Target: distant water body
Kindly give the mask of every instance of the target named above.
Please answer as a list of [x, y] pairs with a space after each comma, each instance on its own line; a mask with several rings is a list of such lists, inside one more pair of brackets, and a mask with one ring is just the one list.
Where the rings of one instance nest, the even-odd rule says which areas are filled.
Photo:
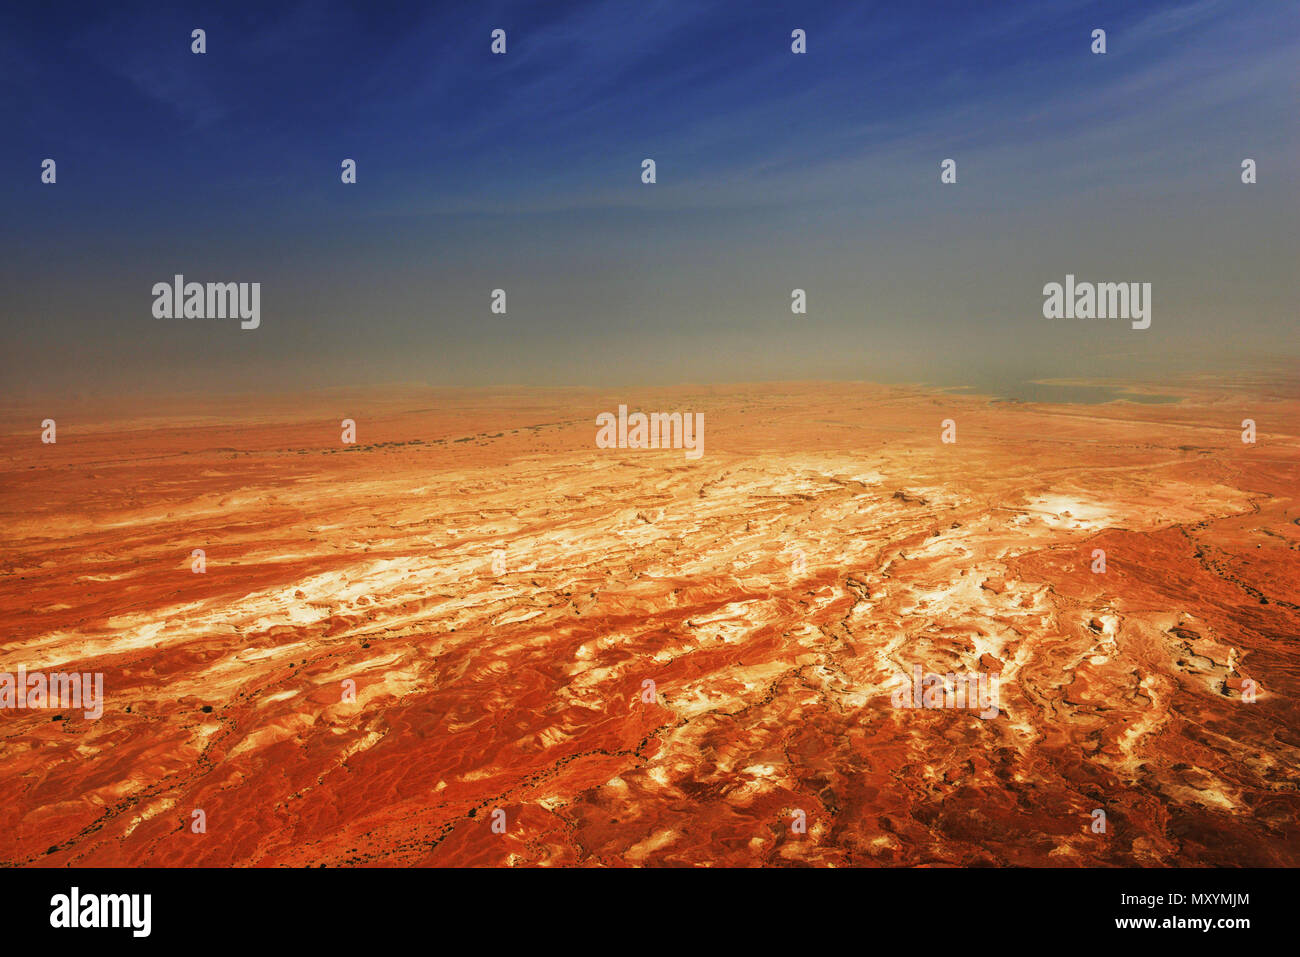
[[1029, 381], [1022, 382], [963, 386], [943, 389], [943, 391], [966, 394], [989, 395], [997, 401], [1032, 403], [1081, 404], [1091, 405], [1119, 401], [1147, 404], [1167, 404], [1181, 401], [1181, 397], [1176, 395], [1130, 392], [1118, 387], [1104, 386], [1051, 384]]

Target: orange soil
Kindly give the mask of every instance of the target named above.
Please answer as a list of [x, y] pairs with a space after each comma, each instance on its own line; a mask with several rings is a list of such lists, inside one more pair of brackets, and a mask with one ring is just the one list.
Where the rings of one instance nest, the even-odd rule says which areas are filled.
[[[106, 704], [99, 721], [71, 709], [0, 710], [0, 863], [27, 865], [535, 865], [1300, 864], [1300, 517], [1296, 395], [1253, 386], [1248, 395], [1201, 383], [1179, 405], [1032, 406], [929, 391], [848, 384], [790, 384], [645, 392], [375, 393], [165, 411], [101, 409], [7, 417], [0, 443], [0, 670], [103, 672]], [[705, 456], [692, 462], [679, 451], [597, 450], [595, 416], [622, 403], [649, 411], [705, 412]], [[918, 665], [926, 671], [1000, 673], [1000, 715], [892, 707], [893, 680]], [[41, 445], [39, 421], [58, 418], [58, 444]], [[340, 444], [342, 418], [357, 420], [358, 445]], [[1258, 443], [1241, 443], [1244, 417], [1258, 421]], [[957, 443], [940, 443], [942, 419], [957, 421]], [[1092, 833], [1093, 810], [1106, 811], [1107, 833]], [[194, 548], [206, 551], [206, 573], [190, 570]], [[206, 834], [189, 828], [195, 808], [206, 814]], [[1106, 551], [1106, 573], [1091, 571], [1095, 548]], [[493, 810], [505, 811], [505, 834], [492, 831]]]

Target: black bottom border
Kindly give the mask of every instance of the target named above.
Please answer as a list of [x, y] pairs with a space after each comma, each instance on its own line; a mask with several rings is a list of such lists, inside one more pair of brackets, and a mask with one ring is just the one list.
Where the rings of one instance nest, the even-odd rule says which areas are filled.
[[[783, 938], [804, 950], [829, 942], [871, 949], [887, 940], [928, 950], [1017, 944], [1054, 948], [1096, 942], [1185, 946], [1194, 939], [1216, 948], [1295, 940], [1292, 893], [1296, 871], [1287, 869], [621, 869], [610, 871], [591, 869], [20, 869], [0, 869], [0, 911], [7, 940], [136, 946], [246, 945], [300, 949], [311, 945], [374, 947], [392, 933], [446, 947], [453, 942], [594, 947], [674, 944], [779, 947]], [[51, 927], [62, 894], [70, 900], [73, 887], [83, 908], [89, 895], [150, 894], [148, 937], [136, 937], [131, 927]]]

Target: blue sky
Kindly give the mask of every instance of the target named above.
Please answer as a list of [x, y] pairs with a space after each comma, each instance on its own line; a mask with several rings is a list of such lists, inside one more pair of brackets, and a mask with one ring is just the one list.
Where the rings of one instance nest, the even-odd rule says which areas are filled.
[[[436, 384], [591, 384], [902, 375], [945, 382], [980, 375], [1102, 373], [1209, 357], [1294, 352], [1300, 5], [1196, 0], [1186, 3], [473, 3], [412, 5], [408, 11], [318, 3], [260, 6], [9, 6], [0, 17], [4, 128], [3, 316], [9, 348], [0, 371], [15, 389], [136, 385], [256, 388], [273, 376], [290, 386], [421, 380]], [[1045, 324], [1040, 287], [1070, 272], [1154, 283], [1154, 322], [1147, 332]], [[261, 281], [264, 319], [260, 330], [154, 320], [149, 288], [177, 271], [197, 280]], [[790, 288], [809, 290], [809, 316], [789, 316]], [[488, 314], [489, 291], [508, 289], [508, 315]], [[1260, 183], [1240, 185], [1241, 158], [1259, 162]], [[939, 184], [939, 161], [957, 159], [958, 184]], [[58, 160], [58, 184], [39, 183], [42, 158]], [[339, 183], [342, 158], [358, 161], [357, 185]], [[507, 30], [508, 54], [491, 55], [489, 33]], [[1107, 29], [1107, 55], [1089, 52], [1093, 28]], [[808, 54], [791, 54], [790, 31], [807, 30]], [[656, 159], [658, 183], [640, 183], [642, 158]], [[194, 27], [207, 30], [207, 54], [189, 52]]]

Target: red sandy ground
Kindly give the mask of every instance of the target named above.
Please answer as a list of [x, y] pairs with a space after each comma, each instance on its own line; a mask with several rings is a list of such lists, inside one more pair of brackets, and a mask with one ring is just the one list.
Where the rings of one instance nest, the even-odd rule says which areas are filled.
[[[487, 393], [392, 392], [166, 408], [40, 410], [6, 418], [0, 443], [0, 669], [102, 671], [107, 705], [97, 722], [69, 709], [0, 711], [0, 862], [21, 865], [541, 865], [1300, 864], [1300, 653], [1297, 396], [1295, 387], [1197, 384], [1179, 405], [1029, 406], [913, 389], [844, 384], [774, 385], [605, 395], [579, 391]], [[706, 452], [597, 450], [595, 416], [622, 403], [648, 411], [704, 411]], [[891, 707], [892, 680], [917, 665], [930, 672], [1000, 672], [1000, 715]], [[39, 421], [58, 419], [58, 444], [41, 445]], [[342, 418], [357, 420], [358, 445], [340, 444]], [[1240, 421], [1256, 419], [1259, 442], [1242, 444]], [[942, 419], [957, 421], [957, 444], [940, 443]], [[192, 549], [206, 550], [206, 574], [191, 572]], [[1107, 551], [1106, 573], [1090, 571], [1094, 548]], [[1106, 811], [1107, 833], [1092, 833], [1093, 810]], [[194, 809], [205, 812], [207, 833], [191, 832]], [[492, 832], [493, 810], [505, 811], [505, 834]]]

